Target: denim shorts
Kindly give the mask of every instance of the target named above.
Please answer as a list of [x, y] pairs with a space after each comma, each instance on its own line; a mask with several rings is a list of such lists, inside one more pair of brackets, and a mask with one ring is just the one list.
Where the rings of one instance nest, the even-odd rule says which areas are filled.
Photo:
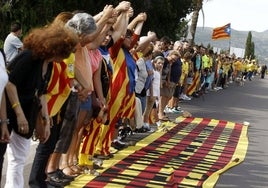
[[92, 108], [92, 99], [90, 94], [85, 101], [81, 102], [80, 107], [80, 109], [85, 110], [91, 110]]

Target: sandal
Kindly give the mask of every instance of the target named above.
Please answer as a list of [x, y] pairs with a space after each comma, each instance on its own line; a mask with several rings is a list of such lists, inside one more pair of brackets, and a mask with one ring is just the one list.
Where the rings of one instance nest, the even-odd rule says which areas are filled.
[[64, 168], [63, 167], [62, 171], [65, 175], [73, 177], [76, 177], [81, 174], [74, 171], [73, 170], [71, 167], [68, 166]]
[[159, 118], [160, 121], [169, 121], [169, 118], [166, 116], [162, 117], [164, 118]]
[[77, 164], [76, 165], [72, 165], [68, 167], [76, 174], [80, 174], [83, 173], [83, 169]]

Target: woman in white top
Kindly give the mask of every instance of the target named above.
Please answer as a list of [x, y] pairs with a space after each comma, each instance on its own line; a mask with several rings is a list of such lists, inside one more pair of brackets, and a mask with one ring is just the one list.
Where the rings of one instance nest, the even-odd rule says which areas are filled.
[[153, 60], [154, 72], [154, 76], [151, 87], [147, 92], [147, 97], [145, 111], [143, 115], [143, 119], [144, 123], [145, 126], [149, 127], [149, 117], [154, 105], [156, 101], [156, 99], [159, 99], [160, 95], [161, 76], [161, 72], [163, 67], [164, 59], [164, 57], [160, 55], [157, 55]]
[[7, 127], [8, 122], [9, 122], [7, 118], [6, 111], [6, 104], [4, 90], [6, 85], [8, 81], [8, 77], [5, 66], [5, 61], [3, 51], [1, 51], [0, 56], [0, 105], [0, 127], [1, 133], [0, 142], [8, 142], [9, 140], [9, 133]]
[[[5, 60], [3, 51], [1, 49], [0, 56], [0, 145], [6, 145], [2, 143], [10, 142], [9, 141], [9, 132], [7, 126], [7, 125], [9, 122], [8, 118], [7, 120], [6, 107], [6, 103], [5, 92], [4, 94], [5, 87], [8, 81], [8, 77], [5, 66]], [[5, 152], [5, 150], [0, 149], [0, 172], [0, 182], [1, 184], [2, 170], [4, 158], [3, 155]]]

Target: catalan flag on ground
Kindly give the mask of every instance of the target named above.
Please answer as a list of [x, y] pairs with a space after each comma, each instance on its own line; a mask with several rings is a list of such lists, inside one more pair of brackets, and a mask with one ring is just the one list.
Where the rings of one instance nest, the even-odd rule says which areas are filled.
[[168, 131], [157, 131], [139, 141], [136, 145], [117, 152], [112, 159], [105, 160], [103, 164], [104, 168], [100, 176], [95, 177], [91, 175], [83, 174], [76, 178], [67, 188], [90, 188], [94, 187], [103, 188], [143, 187], [160, 188], [210, 188], [214, 187], [220, 175], [227, 170], [243, 162], [247, 152], [248, 144], [247, 131], [248, 127], [242, 124], [233, 122], [206, 118], [189, 118], [177, 117], [176, 123], [168, 122], [163, 123], [160, 127], [165, 127]]
[[222, 39], [226, 39], [230, 38], [231, 34], [231, 24], [229, 23], [225, 25], [224, 26], [215, 28], [213, 29], [212, 38], [214, 40]]

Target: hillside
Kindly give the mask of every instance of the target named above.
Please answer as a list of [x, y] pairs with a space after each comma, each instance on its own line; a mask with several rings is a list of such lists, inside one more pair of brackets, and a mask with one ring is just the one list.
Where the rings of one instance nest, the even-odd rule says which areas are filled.
[[[202, 28], [203, 27], [198, 27], [196, 32], [195, 41], [196, 44], [204, 44], [202, 45], [206, 46], [209, 44], [214, 47], [220, 48], [226, 51], [229, 47], [229, 39], [219, 40], [214, 40], [216, 41], [211, 40], [211, 37], [213, 28], [206, 27]], [[255, 44], [255, 54], [258, 58], [260, 61], [260, 63], [267, 63], [268, 61], [268, 31], [260, 32], [258, 32], [252, 31], [252, 40]], [[233, 30], [232, 28], [231, 33], [230, 47], [241, 48], [245, 48], [246, 41], [248, 33], [248, 31], [241, 31]]]

